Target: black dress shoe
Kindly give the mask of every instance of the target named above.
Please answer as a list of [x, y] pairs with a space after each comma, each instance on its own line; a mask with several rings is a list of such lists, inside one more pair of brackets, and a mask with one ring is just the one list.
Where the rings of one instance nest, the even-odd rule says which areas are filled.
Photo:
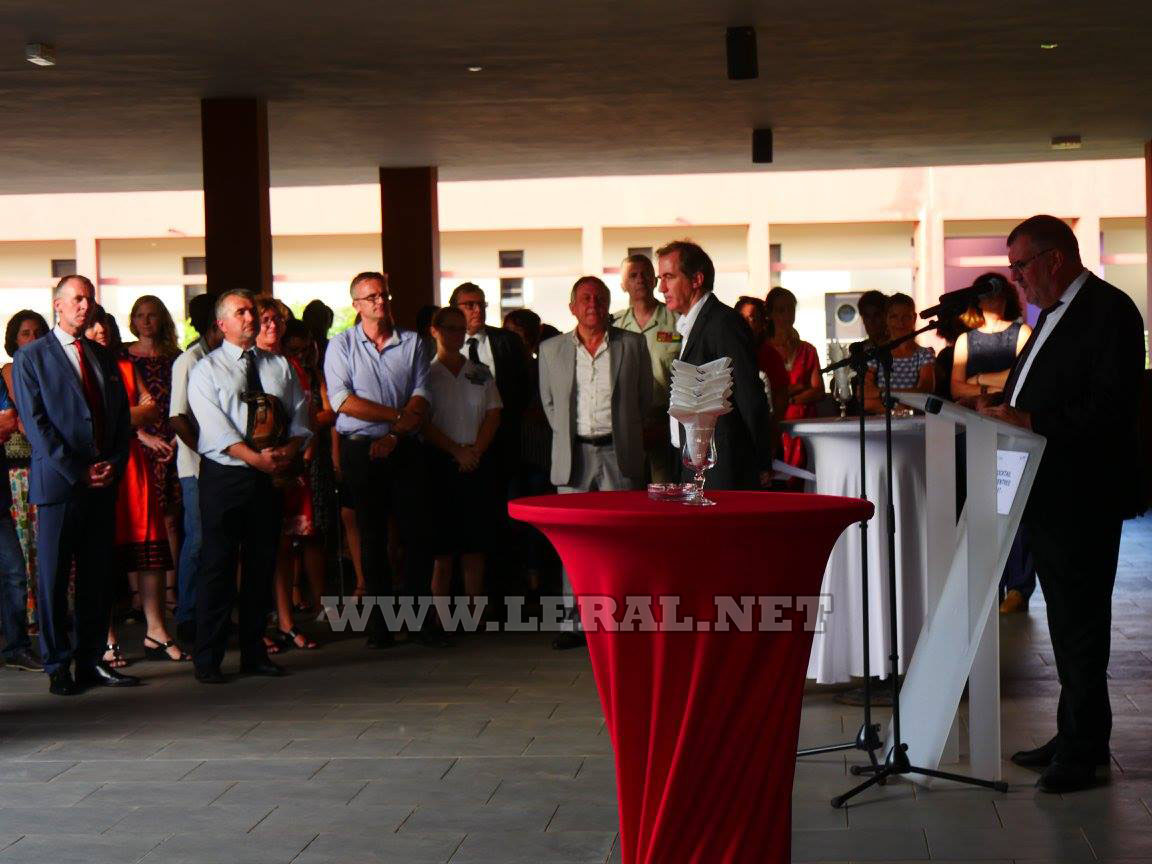
[[1107, 766], [1103, 767], [1086, 762], [1068, 762], [1058, 758], [1045, 769], [1036, 785], [1042, 792], [1060, 794], [1092, 788], [1109, 782], [1109, 774]]
[[39, 672], [43, 671], [42, 663], [27, 649], [21, 649], [5, 659], [5, 665], [12, 668], [24, 671]]
[[[1014, 764], [1030, 768], [1047, 768], [1056, 760], [1058, 753], [1057, 737], [1053, 738], [1040, 747], [1030, 750], [1018, 751], [1012, 755], [1011, 760]], [[1111, 762], [1109, 751], [1105, 750], [1102, 755], [1098, 756], [1093, 762], [1094, 768], [1109, 767]]]
[[76, 682], [79, 687], [105, 686], [110, 687], [127, 687], [136, 686], [141, 683], [140, 678], [119, 672], [103, 662], [99, 662], [87, 669], [78, 672]]
[[272, 677], [280, 677], [286, 675], [286, 670], [282, 667], [266, 659], [265, 660], [252, 663], [246, 663], [241, 665], [240, 670], [242, 674]]
[[1011, 761], [1017, 765], [1030, 768], [1046, 768], [1051, 764], [1057, 753], [1057, 738], [1053, 738], [1040, 747], [1035, 749], [1018, 751], [1011, 756]]
[[366, 640], [365, 647], [371, 650], [381, 650], [393, 648], [399, 644], [391, 633], [387, 633], [381, 636], [371, 636]]
[[221, 684], [226, 683], [227, 679], [218, 667], [204, 670], [196, 670], [195, 674], [195, 678], [199, 683], [208, 684]]
[[581, 647], [586, 645], [586, 638], [582, 632], [562, 632], [552, 641], [551, 645], [554, 650], [569, 650]]
[[69, 669], [65, 667], [49, 673], [49, 682], [50, 680], [49, 693], [56, 695], [65, 696], [76, 695], [79, 691]]

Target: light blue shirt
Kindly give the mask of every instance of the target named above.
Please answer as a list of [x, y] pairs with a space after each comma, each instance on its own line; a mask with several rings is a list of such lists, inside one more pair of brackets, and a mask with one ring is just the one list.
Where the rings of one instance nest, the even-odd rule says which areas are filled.
[[[240, 398], [240, 394], [247, 389], [243, 349], [226, 340], [222, 345], [208, 354], [193, 367], [188, 380], [188, 404], [199, 427], [198, 451], [201, 455], [225, 466], [246, 467], [244, 462], [224, 452], [228, 447], [243, 441], [248, 419], [248, 406]], [[305, 397], [296, 376], [286, 359], [254, 347], [257, 370], [263, 391], [279, 398], [290, 420], [289, 436], [308, 438], [310, 434]]]
[[[353, 395], [400, 411], [413, 396], [420, 396], [431, 402], [429, 383], [429, 361], [415, 332], [398, 329], [379, 351], [365, 334], [361, 323], [330, 339], [325, 358], [325, 376], [330, 404], [337, 413], [348, 397]], [[340, 435], [362, 435], [375, 438], [388, 435], [392, 423], [372, 423], [338, 412], [335, 427]]]

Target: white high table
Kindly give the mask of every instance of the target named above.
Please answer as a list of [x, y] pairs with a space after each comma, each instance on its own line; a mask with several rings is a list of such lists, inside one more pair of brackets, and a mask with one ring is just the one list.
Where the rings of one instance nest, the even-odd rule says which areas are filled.
[[[907, 668], [927, 616], [930, 593], [927, 578], [925, 447], [925, 421], [923, 417], [893, 418], [893, 480], [896, 521], [898, 634], [901, 674]], [[807, 676], [819, 683], [840, 683], [863, 675], [860, 529], [854, 526], [842, 534], [829, 557], [822, 588], [826, 609], [822, 630], [814, 635]], [[821, 494], [861, 497], [858, 418], [795, 420], [780, 425], [805, 443], [810, 465], [816, 476], [814, 491]], [[888, 518], [885, 506], [877, 506], [875, 516], [867, 524], [870, 631], [870, 673], [882, 676], [888, 675], [891, 644], [888, 608]], [[878, 504], [887, 500], [884, 419], [877, 417], [866, 419], [866, 496]]]

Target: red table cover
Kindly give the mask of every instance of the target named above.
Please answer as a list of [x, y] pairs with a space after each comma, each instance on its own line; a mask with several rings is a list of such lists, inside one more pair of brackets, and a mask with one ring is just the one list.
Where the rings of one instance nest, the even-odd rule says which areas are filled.
[[[805, 672], [813, 634], [803, 627], [804, 614], [792, 613], [790, 631], [656, 631], [588, 629], [588, 648], [615, 753], [623, 864], [683, 862], [786, 862], [790, 861], [792, 787]], [[835, 540], [849, 524], [871, 517], [873, 506], [865, 500], [804, 494], [720, 491], [707, 493], [719, 506], [702, 508], [649, 500], [645, 492], [600, 492], [519, 499], [509, 504], [511, 517], [534, 524], [553, 541], [578, 596], [612, 598], [618, 605], [617, 621], [626, 617], [627, 597], [679, 597], [677, 620], [718, 621], [715, 597], [811, 597], [818, 595], [825, 565]], [[663, 609], [655, 601], [652, 617], [661, 622]]]

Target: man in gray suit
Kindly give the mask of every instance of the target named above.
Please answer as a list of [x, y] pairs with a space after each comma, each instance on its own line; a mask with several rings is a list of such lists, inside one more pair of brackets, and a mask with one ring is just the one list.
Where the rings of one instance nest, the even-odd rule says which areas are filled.
[[[634, 489], [643, 486], [646, 462], [642, 428], [653, 394], [652, 370], [645, 337], [609, 325], [610, 290], [598, 276], [583, 276], [576, 281], [571, 291], [570, 308], [577, 321], [575, 329], [545, 341], [539, 347], [539, 384], [543, 408], [552, 429], [552, 481], [561, 493]], [[565, 632], [552, 643], [556, 649], [571, 648], [583, 643], [581, 634]], [[571, 589], [565, 574], [565, 596], [571, 596]]]

